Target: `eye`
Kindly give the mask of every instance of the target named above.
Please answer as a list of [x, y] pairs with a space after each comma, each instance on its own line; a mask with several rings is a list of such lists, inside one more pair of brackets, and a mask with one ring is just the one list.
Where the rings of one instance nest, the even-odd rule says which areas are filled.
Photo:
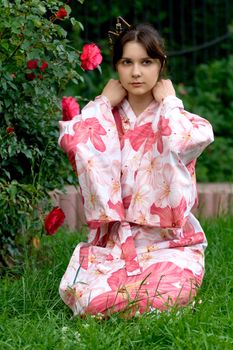
[[128, 65], [132, 62], [128, 59], [123, 59], [122, 62], [123, 65]]
[[144, 59], [146, 60], [143, 60], [142, 64], [144, 65], [148, 65], [152, 64], [152, 60], [148, 59]]

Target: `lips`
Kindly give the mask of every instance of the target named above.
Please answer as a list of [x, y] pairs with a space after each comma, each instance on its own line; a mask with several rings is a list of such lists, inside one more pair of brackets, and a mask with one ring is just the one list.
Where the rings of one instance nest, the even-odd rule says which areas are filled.
[[138, 86], [142, 86], [143, 84], [143, 82], [132, 82], [131, 85], [137, 87]]

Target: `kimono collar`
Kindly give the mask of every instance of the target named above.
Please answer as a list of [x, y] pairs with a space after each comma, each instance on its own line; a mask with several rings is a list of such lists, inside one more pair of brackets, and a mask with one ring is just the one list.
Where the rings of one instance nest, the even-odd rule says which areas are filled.
[[125, 129], [131, 129], [135, 127], [136, 125], [137, 124], [142, 122], [148, 115], [149, 114], [156, 109], [156, 107], [158, 104], [154, 99], [139, 116], [136, 116], [128, 100], [125, 98], [121, 103], [118, 108], [122, 119], [123, 124], [125, 124]]
[[146, 107], [142, 113], [136, 117], [136, 116], [127, 98], [125, 98], [121, 103], [120, 107], [125, 114], [131, 116], [135, 118], [140, 118], [145, 114], [152, 111], [158, 104], [155, 100], [152, 100], [150, 104]]

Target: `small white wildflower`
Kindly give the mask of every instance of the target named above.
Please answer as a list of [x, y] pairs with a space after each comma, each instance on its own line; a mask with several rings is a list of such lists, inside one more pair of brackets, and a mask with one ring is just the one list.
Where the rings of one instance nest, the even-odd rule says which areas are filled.
[[99, 313], [96, 314], [96, 319], [101, 320], [103, 319], [104, 315], [105, 314]]
[[203, 301], [200, 299], [198, 302], [198, 304], [202, 304]]
[[63, 326], [61, 330], [63, 334], [68, 333], [66, 332], [70, 329], [68, 327], [64, 326]]
[[136, 311], [134, 316], [137, 317], [139, 317], [141, 315], [138, 309], [137, 311]]
[[76, 341], [80, 341], [81, 337], [80, 333], [79, 332], [75, 332], [74, 334]]
[[90, 325], [88, 323], [84, 323], [86, 324], [83, 324], [83, 327], [87, 329], [87, 327], [88, 329]]
[[161, 314], [161, 311], [159, 309], [155, 308], [152, 306], [150, 307], [150, 311], [153, 315], [153, 316], [157, 318], [157, 319], [160, 318]]

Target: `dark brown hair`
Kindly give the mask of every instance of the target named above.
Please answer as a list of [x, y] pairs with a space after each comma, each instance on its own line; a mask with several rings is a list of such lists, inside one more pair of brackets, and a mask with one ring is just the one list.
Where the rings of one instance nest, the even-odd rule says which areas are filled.
[[158, 32], [155, 28], [149, 24], [136, 24], [138, 25], [131, 26], [123, 31], [116, 39], [113, 46], [112, 59], [114, 69], [116, 69], [116, 66], [119, 60], [122, 58], [124, 45], [128, 42], [133, 41], [142, 44], [146, 51], [149, 57], [159, 59], [161, 64], [161, 68], [160, 73], [162, 72], [166, 59], [164, 41]]

